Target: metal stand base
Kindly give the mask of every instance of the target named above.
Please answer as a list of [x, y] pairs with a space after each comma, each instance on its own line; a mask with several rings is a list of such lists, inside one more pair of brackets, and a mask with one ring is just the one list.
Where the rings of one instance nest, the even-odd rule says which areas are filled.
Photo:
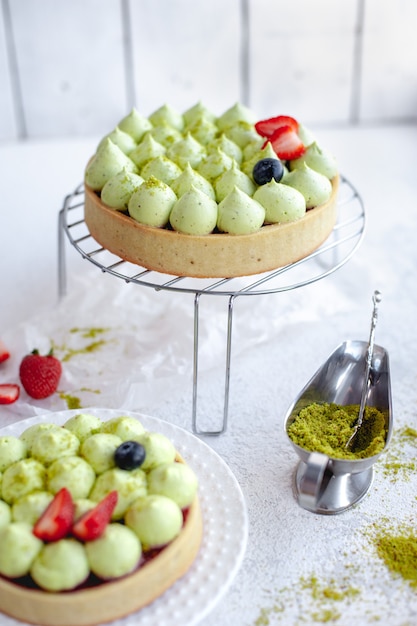
[[373, 467], [358, 473], [349, 473], [338, 475], [328, 472], [323, 483], [323, 488], [319, 498], [315, 506], [309, 506], [302, 497], [301, 484], [308, 466], [301, 460], [296, 469], [294, 477], [294, 494], [300, 506], [312, 512], [329, 515], [338, 514], [350, 508], [361, 500], [366, 494], [372, 485], [373, 479]]

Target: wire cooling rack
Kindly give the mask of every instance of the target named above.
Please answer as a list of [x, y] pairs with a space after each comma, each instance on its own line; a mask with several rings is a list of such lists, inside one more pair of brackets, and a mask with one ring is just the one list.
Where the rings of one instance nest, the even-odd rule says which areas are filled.
[[[91, 235], [84, 220], [84, 188], [82, 184], [66, 197], [59, 213], [58, 256], [58, 286], [60, 298], [65, 295], [67, 288], [67, 276], [65, 256], [65, 236], [83, 257], [105, 272], [130, 283], [157, 290], [194, 294], [194, 330], [192, 414], [192, 431], [199, 435], [220, 435], [226, 431], [228, 419], [234, 302], [237, 298], [282, 292], [302, 287], [324, 278], [342, 267], [353, 255], [362, 241], [365, 229], [365, 211], [361, 196], [352, 184], [345, 177], [341, 176], [338, 198], [338, 220], [332, 232], [323, 245], [304, 259], [270, 272], [248, 277], [213, 279], [199, 279], [187, 277], [171, 276], [143, 268], [123, 260], [99, 245]], [[200, 429], [198, 425], [198, 410], [199, 326], [202, 298], [209, 296], [225, 296], [227, 300], [226, 359], [225, 365], [223, 419], [219, 428], [208, 430]]]

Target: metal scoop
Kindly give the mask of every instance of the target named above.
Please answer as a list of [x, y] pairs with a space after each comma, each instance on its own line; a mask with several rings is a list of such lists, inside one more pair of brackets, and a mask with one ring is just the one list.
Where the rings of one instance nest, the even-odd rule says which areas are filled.
[[358, 416], [353, 433], [352, 434], [346, 444], [346, 448], [350, 448], [354, 447], [356, 437], [363, 421], [363, 417], [371, 383], [371, 368], [374, 346], [374, 337], [377, 318], [377, 309], [378, 305], [381, 300], [381, 296], [380, 292], [376, 290], [373, 295], [373, 310], [371, 324], [366, 360], [366, 366], [364, 379], [360, 403]]

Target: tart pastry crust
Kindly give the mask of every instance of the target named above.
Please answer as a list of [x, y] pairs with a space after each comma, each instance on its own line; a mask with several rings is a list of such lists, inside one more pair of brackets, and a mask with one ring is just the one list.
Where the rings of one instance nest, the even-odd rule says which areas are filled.
[[174, 540], [157, 555], [133, 573], [121, 578], [94, 586], [73, 591], [58, 593], [48, 592], [19, 585], [0, 577], [0, 611], [19, 620], [44, 626], [89, 626], [114, 620], [123, 617], [140, 609], [157, 598], [187, 572], [195, 559], [200, 546], [202, 535], [202, 521], [199, 500], [196, 496], [187, 514], [185, 523], [179, 536]]
[[308, 211], [304, 217], [294, 222], [264, 226], [254, 234], [246, 235], [229, 235], [222, 233], [215, 233], [204, 236], [196, 236], [180, 233], [166, 229], [146, 226], [139, 223], [127, 215], [105, 206], [95, 192], [85, 185], [85, 221], [93, 238], [104, 248], [125, 260], [148, 269], [171, 275], [201, 278], [225, 278], [252, 275], [276, 269], [295, 262], [309, 255], [325, 241], [333, 230], [337, 216], [337, 195], [340, 177], [336, 176], [332, 181], [332, 194], [328, 202]]

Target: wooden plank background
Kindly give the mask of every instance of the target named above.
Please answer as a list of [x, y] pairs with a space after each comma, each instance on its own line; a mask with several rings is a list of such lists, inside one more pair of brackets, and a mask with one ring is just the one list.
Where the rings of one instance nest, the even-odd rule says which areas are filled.
[[417, 45], [414, 32], [417, 24], [417, 2], [413, 0], [346, 0], [339, 2], [327, 0], [209, 0], [63, 0], [1, 0], [0, 12], [0, 141], [7, 141], [72, 136], [105, 135], [135, 104], [146, 116], [166, 101], [181, 111], [201, 100], [218, 115], [238, 100], [247, 104], [261, 116], [288, 113], [311, 125], [390, 124], [417, 121]]

